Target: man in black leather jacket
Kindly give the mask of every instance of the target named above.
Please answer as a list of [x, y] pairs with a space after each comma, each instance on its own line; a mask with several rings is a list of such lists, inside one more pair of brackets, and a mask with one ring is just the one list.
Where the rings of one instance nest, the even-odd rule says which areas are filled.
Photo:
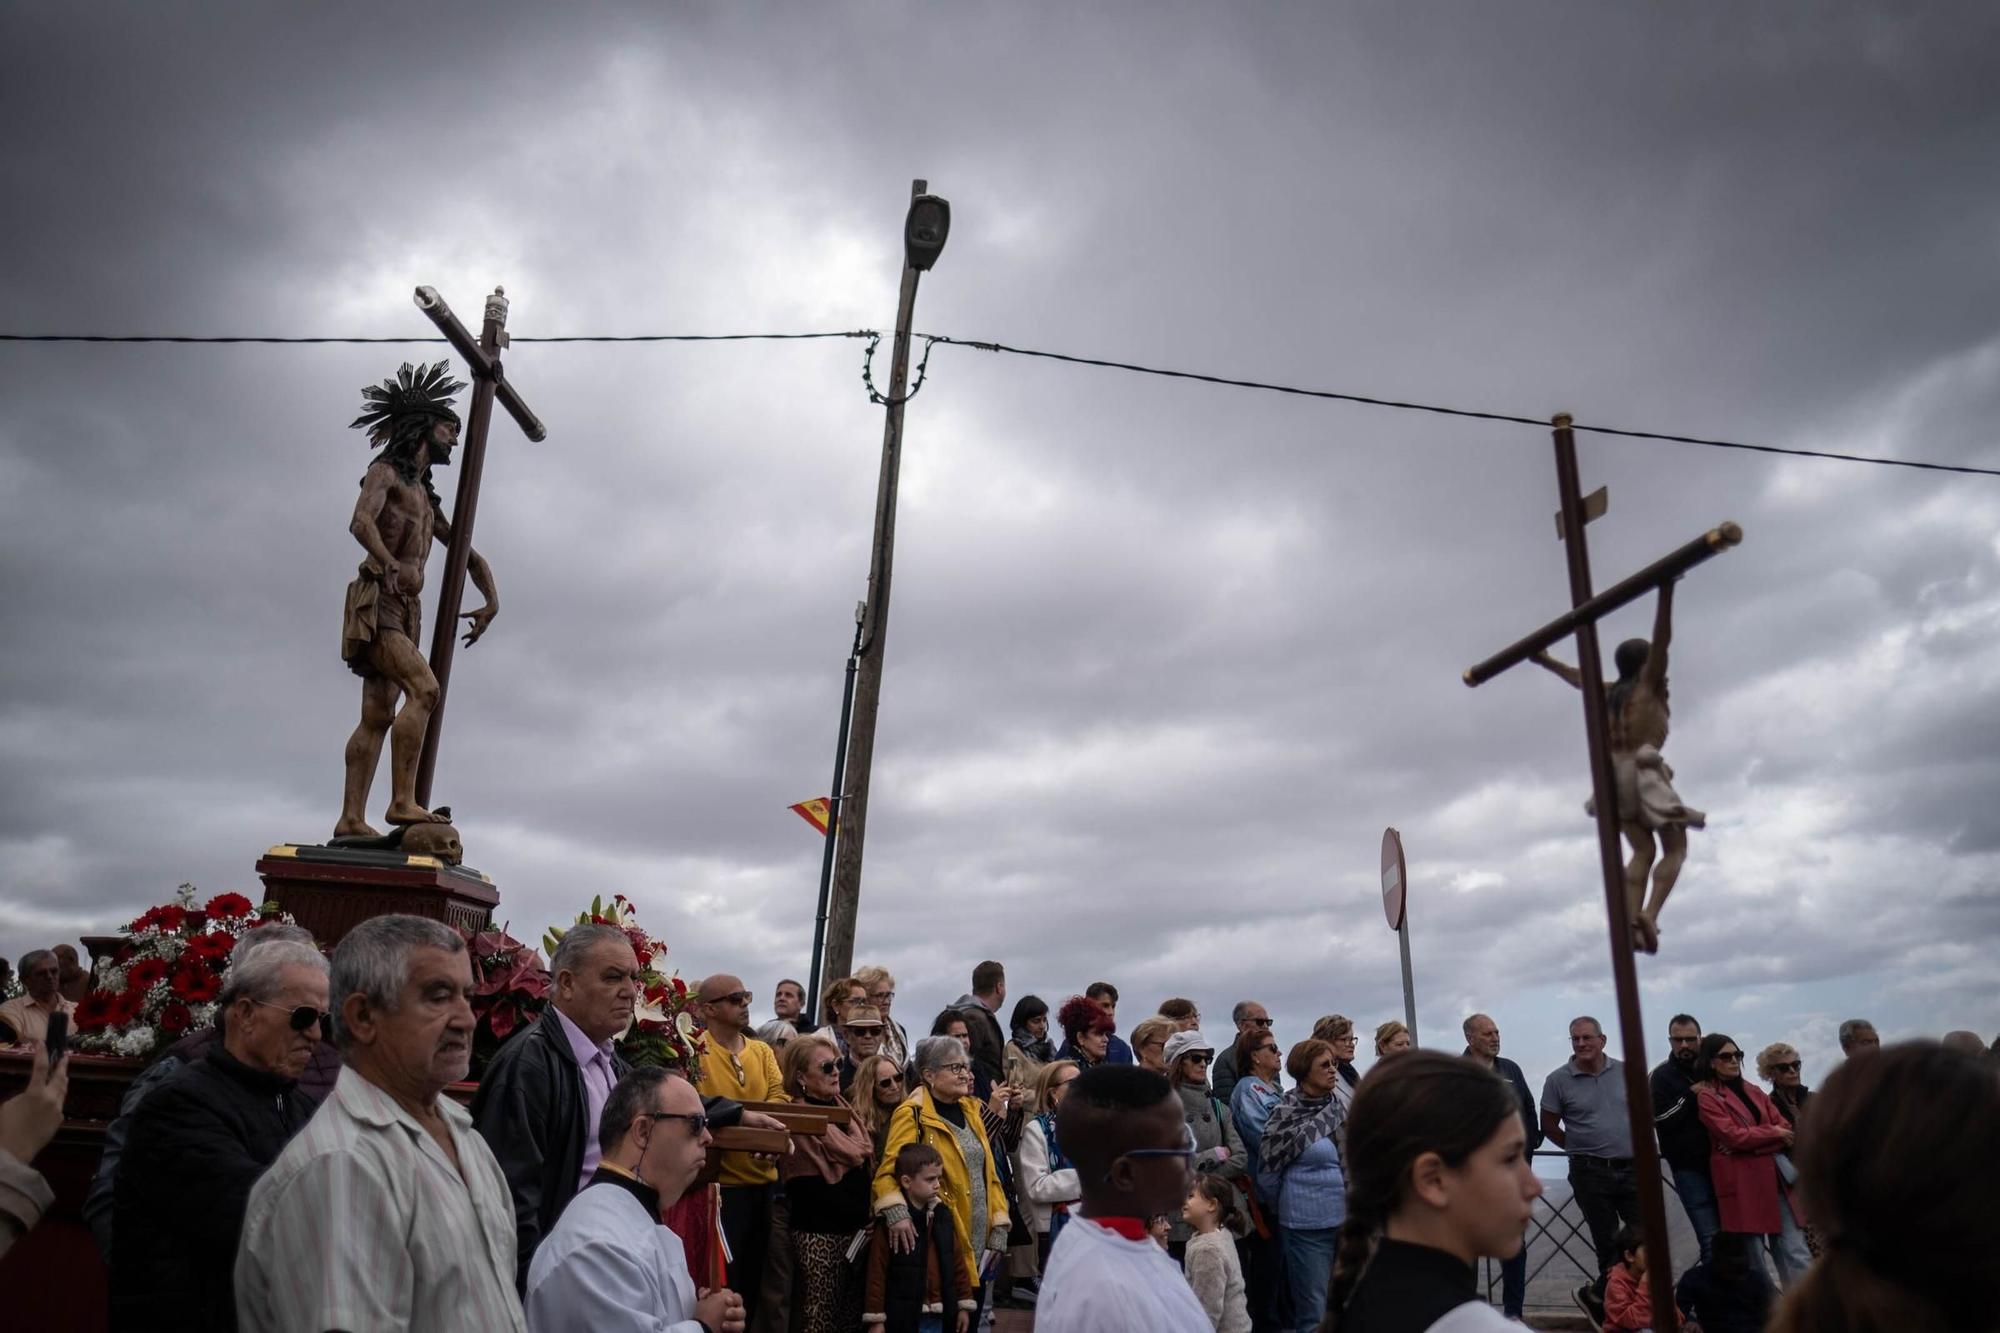
[[164, 1082], [136, 1109], [114, 1190], [110, 1325], [116, 1330], [233, 1330], [236, 1326], [233, 1268], [251, 1188], [317, 1108], [297, 1084], [319, 1040], [329, 1000], [326, 960], [309, 944], [282, 941], [231, 964], [219, 1003], [228, 1018], [220, 1045]]
[[[622, 931], [610, 925], [582, 924], [565, 933], [550, 961], [551, 1004], [538, 1021], [504, 1043], [482, 1075], [470, 1108], [476, 1127], [492, 1150], [510, 1184], [517, 1224], [517, 1286], [523, 1287], [536, 1248], [597, 1165], [599, 1157], [599, 1120], [611, 1089], [630, 1067], [611, 1047], [630, 1025], [640, 989], [638, 960]], [[736, 1101], [710, 1097], [703, 1103], [713, 1129], [745, 1122], [746, 1114]], [[750, 1113], [749, 1123], [781, 1128], [775, 1119]]]

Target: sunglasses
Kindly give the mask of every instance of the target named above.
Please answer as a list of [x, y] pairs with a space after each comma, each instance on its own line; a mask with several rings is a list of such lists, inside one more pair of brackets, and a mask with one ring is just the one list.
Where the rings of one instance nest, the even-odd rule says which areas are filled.
[[752, 993], [747, 991], [738, 991], [717, 997], [709, 1003], [725, 1003], [747, 1007], [751, 1004], [753, 997]]
[[[1182, 1146], [1173, 1148], [1145, 1148], [1129, 1150], [1119, 1155], [1122, 1158], [1146, 1159], [1151, 1158], [1179, 1158], [1185, 1161], [1192, 1161], [1197, 1152], [1197, 1143], [1191, 1126], [1183, 1125]], [[1110, 1183], [1111, 1175], [1107, 1172], [1106, 1183]]]
[[1265, 1044], [1257, 1047], [1253, 1050], [1252, 1054], [1271, 1053], [1276, 1053], [1279, 1049], [1276, 1044]]
[[1740, 1063], [1743, 1057], [1741, 1051], [1720, 1051], [1712, 1058], [1716, 1061], [1734, 1062]]
[[259, 1000], [257, 1004], [267, 1007], [289, 1011], [289, 1026], [292, 1031], [303, 1032], [317, 1024], [324, 1028], [330, 1021], [331, 1013], [306, 1004], [295, 1008]]
[[1254, 1026], [1266, 1029], [1270, 1029], [1273, 1020], [1268, 1017], [1254, 1018], [1249, 1020]]
[[656, 1122], [662, 1120], [685, 1120], [690, 1126], [691, 1137], [698, 1137], [709, 1130], [710, 1122], [707, 1115], [699, 1113], [646, 1113], [646, 1118]]
[[879, 1089], [895, 1088], [902, 1086], [902, 1078], [898, 1075], [889, 1075], [877, 1079], [875, 1086]]
[[821, 1062], [816, 1068], [819, 1074], [824, 1075], [829, 1075], [837, 1072], [840, 1064], [836, 1061], [829, 1060]]
[[1214, 1056], [1209, 1052], [1194, 1052], [1184, 1055], [1182, 1059], [1206, 1065], [1212, 1062]]
[[1796, 1073], [1801, 1071], [1802, 1061], [1794, 1061], [1774, 1064], [1772, 1068], [1774, 1072], [1783, 1072]]

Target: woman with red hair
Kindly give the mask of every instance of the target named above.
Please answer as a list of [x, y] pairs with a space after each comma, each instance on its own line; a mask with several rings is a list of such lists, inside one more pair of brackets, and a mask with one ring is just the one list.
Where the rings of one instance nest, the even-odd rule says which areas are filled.
[[1064, 1032], [1065, 1038], [1057, 1058], [1076, 1062], [1080, 1068], [1087, 1069], [1105, 1062], [1115, 1022], [1095, 1000], [1079, 995], [1070, 997], [1058, 1010], [1058, 1021]]

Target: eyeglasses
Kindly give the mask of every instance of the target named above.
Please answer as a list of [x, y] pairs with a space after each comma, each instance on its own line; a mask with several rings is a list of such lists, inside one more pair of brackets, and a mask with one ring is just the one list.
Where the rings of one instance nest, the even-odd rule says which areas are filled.
[[656, 1122], [662, 1120], [681, 1120], [689, 1123], [691, 1137], [698, 1137], [710, 1129], [710, 1120], [706, 1114], [696, 1113], [645, 1113], [645, 1118]]
[[828, 1075], [837, 1072], [839, 1065], [838, 1061], [827, 1060], [820, 1063], [817, 1067], [817, 1072], [822, 1075]]
[[1801, 1061], [1794, 1060], [1789, 1062], [1777, 1063], [1771, 1066], [1773, 1072], [1784, 1072], [1795, 1073], [1800, 1072], [1802, 1065]]
[[289, 1011], [289, 1026], [292, 1031], [303, 1032], [317, 1024], [324, 1028], [331, 1018], [331, 1013], [309, 1005], [290, 1007], [259, 1000], [254, 1003], [267, 1007]]
[[[1184, 1124], [1181, 1146], [1173, 1148], [1143, 1148], [1129, 1150], [1119, 1155], [1120, 1158], [1146, 1159], [1151, 1158], [1179, 1158], [1190, 1163], [1197, 1152], [1197, 1144], [1192, 1127]], [[1112, 1176], [1107, 1172], [1105, 1179], [1108, 1185]]]
[[1274, 1043], [1257, 1046], [1253, 1051], [1252, 1054], [1271, 1053], [1276, 1053], [1280, 1048]]
[[709, 1003], [725, 1003], [747, 1007], [751, 1004], [753, 997], [752, 993], [748, 991], [738, 991], [713, 998]]
[[935, 1067], [939, 1071], [952, 1074], [963, 1075], [969, 1072], [971, 1067], [969, 1063], [961, 1061], [950, 1063]]
[[1712, 1058], [1717, 1061], [1740, 1063], [1743, 1057], [1742, 1052], [1738, 1051], [1719, 1051]]
[[879, 1005], [893, 1002], [897, 992], [891, 990], [875, 992], [869, 997]]
[[1260, 1028], [1269, 1029], [1272, 1025], [1272, 1019], [1268, 1017], [1254, 1018], [1249, 1020], [1253, 1025]]
[[879, 1089], [886, 1089], [902, 1086], [902, 1079], [900, 1075], [889, 1075], [877, 1079], [875, 1086]]
[[1193, 1061], [1200, 1064], [1206, 1065], [1212, 1062], [1214, 1055], [1210, 1052], [1197, 1051], [1188, 1053], [1182, 1056], [1183, 1060]]

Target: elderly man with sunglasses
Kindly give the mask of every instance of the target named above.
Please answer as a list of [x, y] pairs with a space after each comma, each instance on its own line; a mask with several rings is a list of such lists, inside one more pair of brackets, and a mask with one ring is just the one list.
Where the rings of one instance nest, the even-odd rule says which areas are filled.
[[313, 1114], [317, 1104], [296, 1085], [319, 1043], [328, 1007], [328, 964], [315, 947], [294, 941], [283, 941], [249, 952], [229, 967], [217, 1006], [225, 1020], [219, 1047], [181, 1069], [143, 1101], [133, 1116], [114, 1195], [111, 1315], [113, 1328], [231, 1330], [237, 1327], [232, 1273], [251, 1187]]
[[[206, 1058], [221, 1042], [228, 1011], [218, 1003], [213, 1024], [186, 1035], [160, 1055], [135, 1078], [122, 1099], [119, 1114], [106, 1128], [100, 1162], [81, 1210], [109, 1269], [114, 1255], [113, 1222], [118, 1171], [136, 1112], [145, 1099], [184, 1067]], [[316, 1105], [330, 1096], [341, 1069], [340, 1054], [323, 1029], [306, 1068], [297, 1081], [298, 1088]], [[239, 939], [230, 956], [230, 968], [243, 966], [257, 951], [279, 943], [297, 943], [317, 948], [311, 932], [295, 925], [273, 923], [257, 927]]]
[[745, 1307], [741, 1295], [725, 1288], [700, 1289], [690, 1275], [681, 1241], [662, 1219], [701, 1174], [712, 1135], [699, 1097], [685, 1079], [660, 1068], [640, 1068], [625, 1074], [608, 1095], [597, 1132], [601, 1155], [586, 1186], [569, 1205], [539, 1248], [528, 1275], [525, 1304], [528, 1333], [742, 1333]]
[[[1257, 1002], [1246, 1000], [1235, 1003], [1231, 1015], [1235, 1033], [1226, 1049], [1233, 1055], [1236, 1044], [1254, 1033], [1270, 1034], [1272, 1021], [1265, 1006]], [[1216, 1098], [1226, 1105], [1230, 1104], [1234, 1088], [1239, 1076], [1233, 1059], [1225, 1057], [1216, 1063], [1211, 1073], [1212, 1086]]]

